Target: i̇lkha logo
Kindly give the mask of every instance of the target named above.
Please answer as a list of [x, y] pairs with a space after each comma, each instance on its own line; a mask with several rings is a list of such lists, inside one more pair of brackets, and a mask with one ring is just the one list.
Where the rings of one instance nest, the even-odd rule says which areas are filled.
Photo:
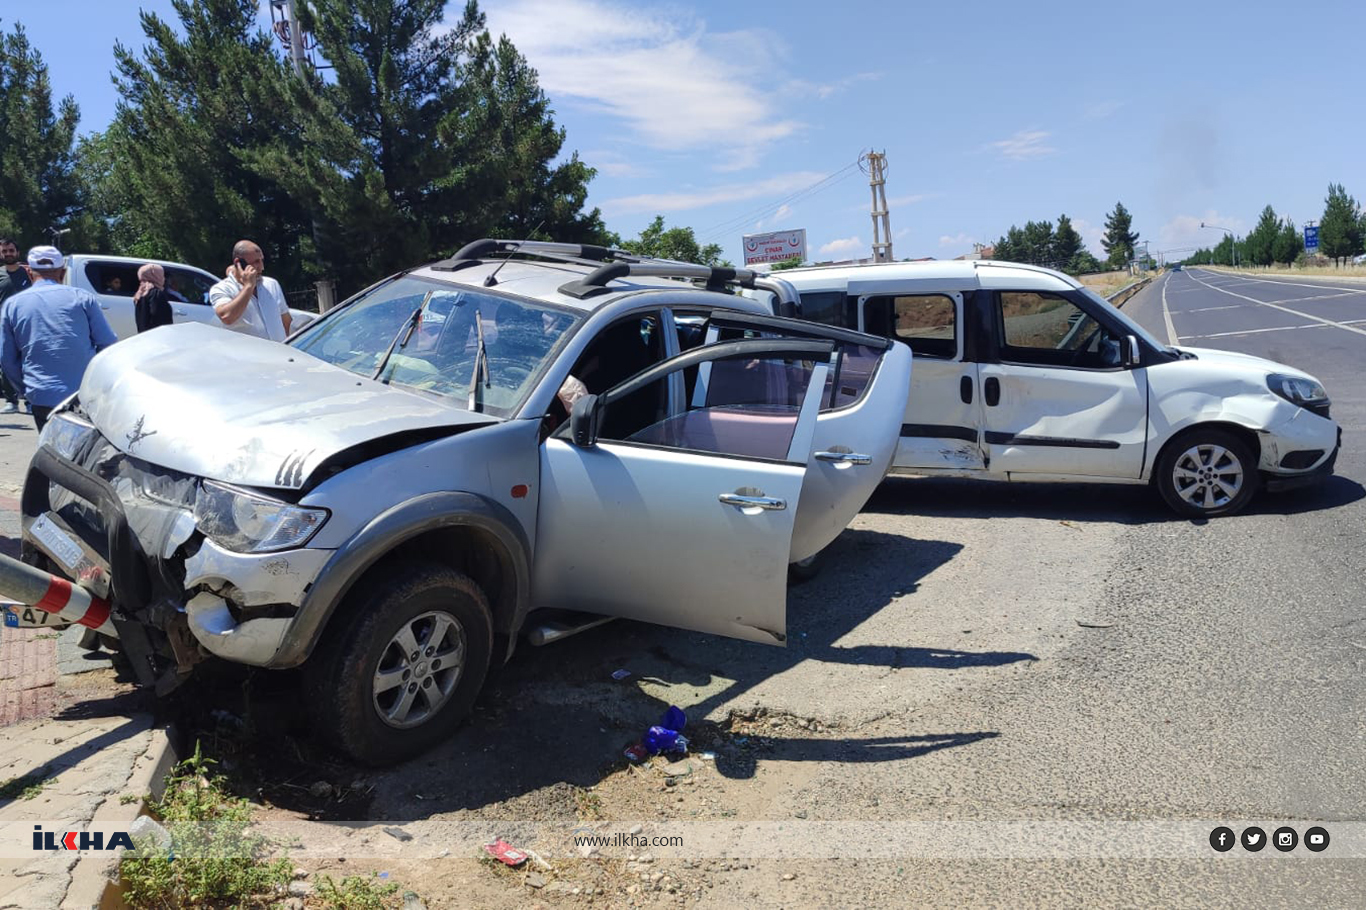
[[122, 847], [132, 850], [134, 846], [129, 833], [121, 831], [111, 833], [107, 842], [103, 831], [82, 832], [68, 831], [60, 833], [53, 831], [44, 831], [41, 825], [35, 825], [33, 835], [33, 849], [54, 851], [61, 850], [77, 851], [82, 850], [112, 850]]

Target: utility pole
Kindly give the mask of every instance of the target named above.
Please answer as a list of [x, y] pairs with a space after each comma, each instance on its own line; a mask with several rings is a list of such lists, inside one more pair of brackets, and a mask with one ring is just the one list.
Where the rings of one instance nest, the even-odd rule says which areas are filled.
[[872, 198], [871, 212], [873, 236], [872, 248], [874, 262], [893, 262], [892, 241], [888, 206], [885, 191], [886, 157], [884, 153], [870, 151], [861, 156], [859, 163], [862, 170], [869, 175]]
[[[296, 12], [296, 0], [276, 0], [272, 0], [272, 19], [277, 11], [282, 17], [272, 25], [280, 41], [287, 46], [297, 76], [301, 78], [305, 77], [306, 51], [306, 43], [307, 37], [300, 26]], [[297, 0], [299, 4], [304, 0]]]

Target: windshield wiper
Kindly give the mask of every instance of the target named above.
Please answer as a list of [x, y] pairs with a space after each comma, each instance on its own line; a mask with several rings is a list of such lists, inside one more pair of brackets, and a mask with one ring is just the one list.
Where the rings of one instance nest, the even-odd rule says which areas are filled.
[[[371, 376], [372, 380], [378, 379], [396, 347], [405, 346], [408, 342], [420, 321], [421, 316], [436, 291], [431, 289], [424, 296], [420, 304], [410, 315], [394, 337], [380, 362]], [[384, 380], [385, 384], [388, 384], [388, 380]]]
[[490, 387], [487, 354], [480, 311], [476, 308], [474, 315], [477, 343], [474, 366], [471, 383], [468, 395], [468, 409], [475, 412], [481, 412], [479, 392], [481, 373], [484, 387]]

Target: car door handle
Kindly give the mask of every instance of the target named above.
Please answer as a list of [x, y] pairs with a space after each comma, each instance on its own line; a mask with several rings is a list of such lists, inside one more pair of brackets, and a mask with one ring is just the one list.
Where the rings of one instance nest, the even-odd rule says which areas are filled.
[[993, 407], [999, 405], [1000, 395], [1000, 385], [999, 380], [995, 377], [990, 377], [985, 380], [984, 387], [984, 399], [987, 406]]
[[960, 377], [960, 398], [963, 404], [971, 404], [973, 400], [973, 382], [971, 377], [967, 376]]
[[184, 309], [176, 308], [173, 311], [175, 315], [184, 316], [188, 314]]
[[816, 452], [814, 457], [819, 461], [857, 465], [870, 465], [873, 458], [869, 455], [850, 452], [828, 451]]
[[738, 507], [742, 509], [753, 508], [779, 511], [788, 508], [785, 500], [763, 496], [744, 495], [735, 493], [722, 493], [717, 497], [721, 503]]

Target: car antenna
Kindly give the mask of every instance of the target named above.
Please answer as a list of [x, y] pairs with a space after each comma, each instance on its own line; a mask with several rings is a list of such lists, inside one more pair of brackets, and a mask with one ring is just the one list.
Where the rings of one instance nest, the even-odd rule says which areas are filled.
[[[518, 241], [516, 245], [511, 248], [505, 258], [483, 282], [483, 287], [492, 287], [496, 285], [496, 275], [501, 269], [520, 249], [520, 247], [524, 241]], [[533, 235], [545, 224], [543, 219], [530, 233]]]

